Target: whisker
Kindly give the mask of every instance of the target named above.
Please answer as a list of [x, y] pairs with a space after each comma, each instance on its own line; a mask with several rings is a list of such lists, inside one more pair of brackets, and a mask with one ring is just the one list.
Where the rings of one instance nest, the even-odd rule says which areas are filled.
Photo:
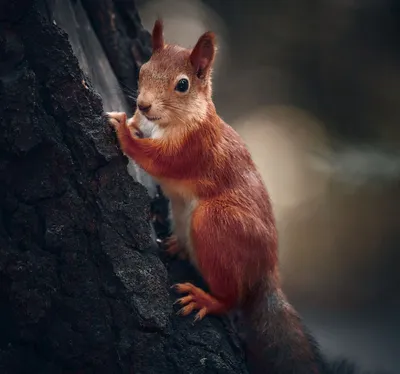
[[174, 110], [180, 112], [187, 113], [191, 113], [191, 111], [185, 108], [176, 106], [171, 104], [163, 103], [160, 104], [165, 108], [173, 109]]
[[137, 98], [129, 95], [125, 95], [126, 97], [134, 102], [138, 101], [137, 100]]
[[120, 80], [118, 80], [118, 82], [120, 86], [123, 91], [130, 94], [134, 96], [137, 96], [138, 90], [130, 87], [125, 84]]
[[112, 88], [108, 90], [112, 95], [116, 95], [118, 96], [122, 94], [124, 97], [128, 99], [134, 101], [132, 102], [136, 102], [137, 98], [136, 96], [130, 94], [125, 92], [120, 88]]
[[127, 90], [122, 90], [123, 93], [128, 96], [132, 97], [136, 99], [138, 95]]

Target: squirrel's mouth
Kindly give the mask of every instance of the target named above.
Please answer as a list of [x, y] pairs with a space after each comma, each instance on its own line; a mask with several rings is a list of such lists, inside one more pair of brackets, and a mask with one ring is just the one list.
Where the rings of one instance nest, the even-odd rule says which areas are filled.
[[155, 117], [145, 116], [149, 121], [154, 121], [159, 120], [162, 118], [160, 117]]

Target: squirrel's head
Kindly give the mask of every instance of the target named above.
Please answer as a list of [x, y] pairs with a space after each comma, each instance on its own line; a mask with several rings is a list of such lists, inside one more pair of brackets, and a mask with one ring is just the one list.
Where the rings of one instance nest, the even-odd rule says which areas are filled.
[[212, 103], [211, 98], [212, 91], [211, 86], [211, 74], [216, 50], [215, 43], [215, 37], [213, 33], [207, 32], [200, 37], [195, 47], [191, 50], [174, 45], [164, 44], [162, 20], [157, 20], [152, 31], [152, 38], [153, 52], [150, 60], [141, 66], [139, 77], [139, 94], [137, 100], [138, 111], [149, 120], [161, 126], [166, 126], [171, 123], [187, 123], [200, 120], [205, 116], [209, 107]]

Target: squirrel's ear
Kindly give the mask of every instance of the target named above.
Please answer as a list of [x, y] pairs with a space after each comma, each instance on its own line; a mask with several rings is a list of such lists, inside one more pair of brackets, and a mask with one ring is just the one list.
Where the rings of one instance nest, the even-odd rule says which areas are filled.
[[154, 25], [152, 33], [152, 46], [153, 52], [163, 49], [164, 47], [163, 27], [163, 23], [161, 19], [157, 19]]
[[200, 78], [202, 78], [207, 75], [211, 68], [214, 60], [216, 49], [215, 35], [211, 32], [207, 32], [201, 36], [192, 51], [190, 57], [190, 61], [194, 68], [197, 76]]

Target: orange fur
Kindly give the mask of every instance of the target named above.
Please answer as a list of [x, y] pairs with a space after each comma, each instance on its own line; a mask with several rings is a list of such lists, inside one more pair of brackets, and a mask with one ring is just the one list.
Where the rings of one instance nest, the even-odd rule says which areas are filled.
[[[170, 241], [174, 253], [180, 248], [184, 248], [190, 259], [200, 272], [210, 288], [210, 295], [190, 284], [176, 285], [177, 291], [189, 293], [178, 301], [183, 307], [181, 314], [186, 315], [197, 309], [197, 320], [208, 314], [223, 314], [237, 307], [245, 309], [265, 294], [274, 297], [279, 287], [277, 248], [277, 233], [271, 203], [266, 189], [247, 148], [237, 133], [217, 115], [211, 96], [211, 75], [215, 52], [215, 36], [211, 33], [204, 33], [192, 51], [171, 45], [165, 45], [163, 41], [161, 23], [156, 23], [153, 32], [153, 43], [156, 47], [150, 60], [142, 66], [140, 73], [138, 103], [152, 107], [144, 113], [138, 109], [128, 123], [125, 115], [110, 113], [112, 123], [115, 127], [122, 150], [158, 181], [171, 201], [176, 237]], [[149, 124], [152, 128], [150, 137], [142, 138], [136, 137], [133, 130]], [[175, 91], [176, 84], [183, 77], [189, 81], [189, 90], [183, 93]], [[287, 312], [288, 326], [296, 318]]]

